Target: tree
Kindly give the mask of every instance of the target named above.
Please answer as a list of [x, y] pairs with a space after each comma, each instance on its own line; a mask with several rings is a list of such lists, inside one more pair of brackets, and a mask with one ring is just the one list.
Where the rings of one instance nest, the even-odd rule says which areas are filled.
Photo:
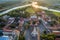
[[24, 33], [22, 34], [20, 34], [18, 40], [25, 40]]
[[0, 36], [3, 36], [3, 34], [4, 33], [0, 32]]
[[24, 18], [30, 17], [30, 13], [25, 12], [22, 16]]
[[30, 25], [27, 23], [24, 24], [25, 29], [29, 29]]
[[22, 36], [20, 35], [18, 40], [25, 40], [25, 38], [22, 34]]
[[42, 40], [47, 40], [47, 35], [46, 34], [42, 34], [41, 36]]
[[0, 18], [0, 29], [1, 29], [5, 26], [7, 21], [2, 18]]
[[16, 27], [16, 24], [12, 23], [14, 24], [11, 24], [10, 26], [12, 29]]
[[54, 33], [49, 33], [47, 34], [45, 30], [41, 36], [42, 39], [45, 40], [55, 40], [56, 36]]
[[55, 34], [51, 33], [47, 34], [42, 34], [41, 37], [43, 40], [55, 40], [56, 36]]
[[47, 36], [48, 40], [55, 40], [56, 36], [55, 34], [51, 33], [46, 35], [48, 36], [48, 38]]

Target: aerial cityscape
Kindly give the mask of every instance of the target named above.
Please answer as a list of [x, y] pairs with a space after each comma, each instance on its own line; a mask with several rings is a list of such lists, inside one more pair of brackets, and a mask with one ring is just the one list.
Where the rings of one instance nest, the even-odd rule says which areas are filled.
[[0, 0], [0, 40], [60, 40], [60, 0]]

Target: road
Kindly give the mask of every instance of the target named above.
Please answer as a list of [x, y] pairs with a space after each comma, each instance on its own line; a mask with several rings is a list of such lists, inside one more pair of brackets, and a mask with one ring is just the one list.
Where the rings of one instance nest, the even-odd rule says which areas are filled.
[[32, 6], [36, 8], [39, 8], [44, 10], [56, 12], [60, 12], [59, 10], [50, 9], [46, 7], [36, 5], [32, 3], [33, 4], [29, 4], [25, 5], [12, 8], [1, 13], [0, 14], [1, 15], [5, 14], [16, 9], [20, 8], [29, 7], [27, 6]]
[[12, 8], [15, 7], [25, 5], [22, 3], [18, 2], [18, 5], [17, 3], [12, 5], [7, 6], [0, 10], [0, 13]]
[[36, 5], [32, 5], [33, 7], [38, 8], [49, 11], [56, 12], [60, 12], [60, 10], [56, 10], [45, 7]]
[[[25, 30], [27, 31], [25, 36], [26, 40], [30, 40], [28, 39], [33, 40], [37, 40], [37, 35], [34, 39], [34, 37], [32, 37], [31, 32], [32, 34], [31, 29], [27, 29], [29, 30]], [[39, 30], [40, 32], [40, 36], [43, 32], [44, 31], [46, 30], [48, 33], [48, 29], [42, 24], [44, 23], [40, 23], [40, 25], [38, 25]], [[33, 29], [32, 26], [31, 28]]]
[[20, 6], [12, 8], [1, 13], [0, 14], [1, 15], [5, 14], [9, 12], [19, 8], [23, 8], [26, 7], [31, 6], [31, 4], [27, 4], [27, 5]]
[[[33, 38], [31, 34], [31, 31], [29, 30], [27, 30], [25, 37], [26, 40], [30, 40], [28, 39], [33, 40], [37, 40], [37, 37]], [[44, 24], [40, 24], [40, 26], [39, 24], [40, 34], [42, 34], [45, 29], [46, 31], [46, 28], [42, 25]]]

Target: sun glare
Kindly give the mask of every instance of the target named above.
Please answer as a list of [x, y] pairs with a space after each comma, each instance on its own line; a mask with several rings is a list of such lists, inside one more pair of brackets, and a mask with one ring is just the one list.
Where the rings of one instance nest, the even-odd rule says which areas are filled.
[[32, 7], [37, 8], [38, 8], [38, 3], [36, 2], [32, 2]]
[[35, 5], [39, 3], [35, 2], [32, 2], [32, 4], [36, 4]]

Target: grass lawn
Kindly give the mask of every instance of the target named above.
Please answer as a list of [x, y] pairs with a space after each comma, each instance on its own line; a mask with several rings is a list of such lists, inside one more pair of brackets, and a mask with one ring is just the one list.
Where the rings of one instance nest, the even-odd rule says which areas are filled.
[[59, 17], [60, 17], [60, 13], [56, 12], [53, 12], [53, 14]]

